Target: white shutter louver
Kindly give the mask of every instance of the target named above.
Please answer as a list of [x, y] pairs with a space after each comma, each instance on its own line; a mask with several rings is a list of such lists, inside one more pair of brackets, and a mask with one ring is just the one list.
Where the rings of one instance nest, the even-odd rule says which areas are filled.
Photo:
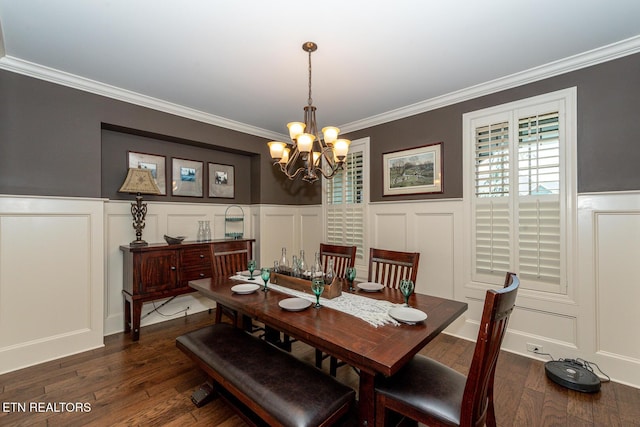
[[326, 212], [327, 220], [327, 243], [357, 246], [357, 259], [364, 259], [364, 152], [353, 149], [347, 156], [343, 171], [327, 182], [326, 189], [327, 208]]

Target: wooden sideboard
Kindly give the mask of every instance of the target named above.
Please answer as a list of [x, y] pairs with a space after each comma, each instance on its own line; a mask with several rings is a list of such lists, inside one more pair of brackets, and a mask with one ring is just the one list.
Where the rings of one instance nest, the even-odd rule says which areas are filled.
[[124, 322], [125, 333], [131, 333], [131, 337], [135, 341], [139, 339], [139, 335], [142, 307], [145, 302], [173, 297], [179, 295], [194, 292], [194, 289], [188, 286], [188, 282], [192, 280], [211, 277], [213, 268], [211, 246], [220, 245], [230, 241], [247, 243], [251, 259], [254, 239], [240, 239], [238, 240], [215, 240], [207, 242], [185, 242], [173, 245], [163, 244], [152, 244], [145, 246], [137, 246], [123, 245], [119, 247], [123, 254], [123, 272]]

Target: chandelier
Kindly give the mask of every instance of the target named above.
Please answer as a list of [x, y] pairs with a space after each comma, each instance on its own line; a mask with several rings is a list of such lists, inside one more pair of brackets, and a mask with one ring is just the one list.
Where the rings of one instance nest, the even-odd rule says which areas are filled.
[[308, 53], [308, 65], [309, 81], [308, 104], [304, 108], [304, 122], [291, 122], [287, 124], [291, 143], [275, 141], [268, 142], [270, 153], [275, 165], [279, 165], [280, 169], [289, 179], [293, 180], [300, 175], [304, 181], [312, 183], [319, 179], [319, 174], [330, 180], [337, 172], [342, 170], [349, 148], [350, 141], [346, 139], [338, 139], [339, 128], [332, 126], [322, 128], [322, 139], [318, 133], [316, 118], [316, 107], [312, 105], [311, 88], [311, 77], [312, 73], [311, 60], [311, 53], [317, 50], [317, 45], [313, 42], [307, 42], [302, 45], [302, 49]]

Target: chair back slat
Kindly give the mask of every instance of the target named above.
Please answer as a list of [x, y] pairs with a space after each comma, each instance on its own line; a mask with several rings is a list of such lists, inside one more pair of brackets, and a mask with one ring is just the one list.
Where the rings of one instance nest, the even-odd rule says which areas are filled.
[[515, 302], [520, 282], [517, 276], [513, 273], [507, 273], [505, 287], [499, 290], [487, 290], [479, 332], [464, 392], [461, 417], [461, 425], [465, 424], [464, 420], [483, 420], [487, 417], [488, 400], [493, 394], [492, 388], [494, 381], [495, 371], [500, 348], [506, 331], [509, 318], [515, 306]]
[[334, 263], [334, 271], [337, 277], [344, 278], [346, 274], [346, 270], [349, 266], [354, 268], [357, 248], [356, 246], [351, 246], [333, 245], [321, 243], [320, 246], [320, 254], [323, 270], [326, 274], [327, 267], [331, 258]]
[[243, 271], [247, 269], [248, 260], [251, 258], [251, 242], [242, 241], [236, 242], [226, 242], [222, 244], [211, 245], [212, 259], [213, 277], [222, 276], [230, 277], [240, 271]]
[[379, 283], [385, 286], [393, 288], [398, 288], [401, 280], [406, 279], [411, 280], [415, 283], [417, 275], [420, 254], [416, 252], [406, 252], [394, 251], [370, 248], [369, 264], [368, 281]]

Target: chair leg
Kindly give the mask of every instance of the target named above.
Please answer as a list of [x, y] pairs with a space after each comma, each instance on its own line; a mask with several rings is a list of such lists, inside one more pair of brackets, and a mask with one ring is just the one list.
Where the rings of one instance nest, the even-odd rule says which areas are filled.
[[485, 422], [487, 427], [497, 427], [494, 408], [493, 395], [493, 391], [492, 386], [488, 391], [488, 396], [487, 413]]
[[322, 363], [324, 359], [322, 351], [321, 351], [317, 349], [315, 351], [315, 364], [316, 368], [321, 369], [322, 369]]
[[387, 411], [386, 412], [385, 403], [386, 405], [385, 399], [382, 395], [376, 394], [375, 403], [375, 427], [384, 427], [387, 419], [385, 419]]
[[338, 361], [335, 357], [331, 356], [330, 359], [330, 374], [332, 377], [336, 377], [337, 373]]
[[221, 323], [222, 319], [222, 307], [220, 304], [216, 303], [215, 314], [215, 324], [217, 324]]

